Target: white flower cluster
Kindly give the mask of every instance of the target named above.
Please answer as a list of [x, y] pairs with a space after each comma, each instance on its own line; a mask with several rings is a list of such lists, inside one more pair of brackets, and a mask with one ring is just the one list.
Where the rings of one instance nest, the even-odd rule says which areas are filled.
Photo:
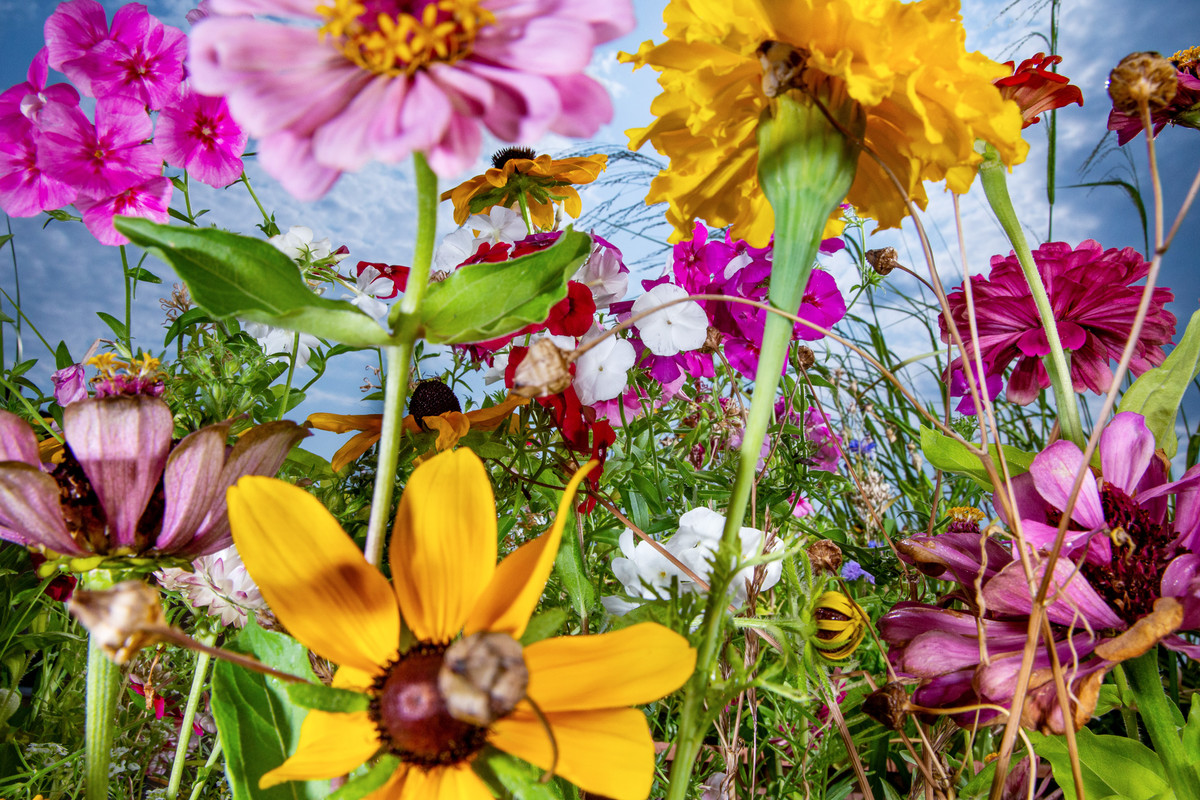
[[[700, 587], [688, 575], [647, 542], [634, 543], [634, 533], [627, 528], [618, 541], [623, 557], [613, 558], [612, 570], [631, 598], [649, 600], [668, 597], [673, 580], [677, 580], [681, 592], [700, 592]], [[666, 550], [698, 577], [707, 583], [727, 518], [707, 508], [696, 508], [681, 516], [678, 531], [662, 544]], [[747, 559], [762, 555], [764, 533], [759, 530], [743, 526], [739, 531], [742, 558]], [[739, 571], [732, 582], [730, 602], [739, 607], [747, 602], [747, 583], [753, 581], [756, 567], [746, 567]], [[620, 616], [638, 607], [642, 603], [608, 595], [600, 600], [610, 613]], [[782, 562], [775, 560], [763, 566], [765, 573], [761, 586], [762, 590], [770, 589], [780, 580]]]
[[208, 609], [210, 614], [220, 617], [221, 623], [226, 626], [244, 627], [251, 613], [257, 614], [266, 609], [266, 603], [257, 586], [246, 570], [235, 547], [231, 546], [214, 554], [196, 559], [193, 563], [194, 573], [176, 568], [163, 569], [157, 573], [159, 584], [163, 589], [180, 592], [195, 609]]

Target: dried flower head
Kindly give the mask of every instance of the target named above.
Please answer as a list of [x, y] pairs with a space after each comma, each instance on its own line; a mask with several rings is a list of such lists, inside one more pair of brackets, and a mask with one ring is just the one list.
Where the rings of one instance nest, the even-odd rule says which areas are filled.
[[565, 352], [547, 337], [536, 341], [531, 345], [525, 357], [516, 368], [512, 390], [513, 394], [523, 397], [538, 397], [560, 393], [570, 386], [572, 380]]
[[107, 590], [91, 591], [77, 589], [67, 604], [68, 609], [88, 630], [93, 641], [117, 664], [125, 664], [142, 648], [163, 640], [161, 635], [168, 627], [157, 590], [141, 581], [124, 581]]
[[815, 542], [806, 549], [807, 554], [814, 571], [818, 573], [825, 572], [831, 574], [838, 574], [843, 560], [842, 550], [831, 540], [823, 539]]
[[899, 265], [897, 251], [891, 247], [868, 250], [865, 255], [867, 261], [876, 272], [882, 276], [886, 276]]
[[796, 346], [795, 354], [798, 367], [802, 371], [806, 371], [813, 367], [815, 363], [815, 352], [810, 348], [803, 345]]
[[1177, 93], [1178, 85], [1175, 66], [1157, 52], [1135, 52], [1123, 58], [1109, 75], [1108, 92], [1116, 110], [1129, 114], [1138, 114], [1140, 106], [1145, 104], [1151, 112], [1164, 108], [1171, 103]]

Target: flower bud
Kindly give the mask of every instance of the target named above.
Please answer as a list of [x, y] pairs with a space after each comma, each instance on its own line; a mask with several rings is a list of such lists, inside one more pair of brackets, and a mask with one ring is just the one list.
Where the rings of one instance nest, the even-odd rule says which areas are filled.
[[1171, 103], [1179, 89], [1176, 66], [1156, 52], [1140, 52], [1128, 55], [1111, 71], [1108, 83], [1108, 92], [1117, 111], [1133, 115], [1139, 114], [1140, 105], [1145, 104], [1151, 112], [1163, 109]]
[[810, 562], [815, 572], [822, 573], [837, 574], [841, 567], [843, 559], [842, 552], [836, 543], [826, 538], [815, 542], [806, 549]]
[[899, 265], [897, 251], [891, 247], [867, 250], [865, 256], [867, 261], [875, 272], [882, 276], [886, 276]]
[[514, 375], [512, 393], [519, 396], [531, 398], [561, 393], [571, 385], [572, 379], [569, 369], [569, 364], [563, 351], [549, 339], [540, 339], [531, 345], [525, 357], [517, 367]]
[[438, 687], [450, 715], [458, 720], [479, 726], [486, 726], [511, 712], [526, 693], [529, 676], [523, 657], [521, 644], [505, 633], [477, 633], [465, 637], [452, 644], [445, 652], [443, 664], [438, 674]]
[[700, 353], [705, 354], [712, 354], [718, 352], [723, 342], [725, 335], [715, 327], [709, 326], [707, 329], [705, 342], [700, 349]]
[[141, 648], [163, 641], [162, 632], [169, 629], [156, 589], [139, 581], [125, 581], [106, 590], [96, 591], [76, 590], [67, 604], [68, 609], [88, 630], [93, 640], [116, 664], [126, 664]]
[[865, 611], [842, 592], [828, 591], [820, 595], [813, 616], [816, 623], [817, 631], [812, 641], [817, 650], [828, 660], [841, 660], [849, 657], [861, 642], [865, 634], [868, 621]]

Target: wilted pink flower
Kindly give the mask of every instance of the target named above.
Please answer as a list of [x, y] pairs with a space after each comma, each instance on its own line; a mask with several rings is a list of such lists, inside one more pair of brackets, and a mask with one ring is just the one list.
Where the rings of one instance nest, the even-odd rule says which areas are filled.
[[56, 403], [63, 406], [88, 397], [86, 374], [83, 366], [79, 364], [74, 364], [57, 371], [50, 376], [54, 387], [53, 395]]
[[[1145, 278], [1150, 267], [1133, 248], [1104, 250], [1098, 242], [1089, 239], [1074, 248], [1063, 242], [1045, 243], [1032, 254], [1044, 282], [1064, 349], [1071, 351], [1071, 376], [1075, 391], [1107, 392], [1113, 379], [1109, 359], [1119, 359], [1130, 332], [1143, 289], [1133, 284]], [[986, 375], [1001, 375], [1015, 359], [1016, 363], [1007, 383], [1007, 400], [1023, 405], [1032, 402], [1050, 383], [1041, 359], [1050, 352], [1027, 282], [1015, 255], [992, 257], [990, 277], [972, 276], [973, 292], [979, 346]], [[1164, 308], [1174, 297], [1170, 290], [1157, 287], [1129, 369], [1136, 376], [1164, 360], [1163, 345], [1171, 343], [1177, 318]], [[964, 291], [960, 287], [947, 298], [957, 329], [969, 349], [970, 335]], [[939, 318], [942, 342], [950, 341], [944, 318]], [[961, 359], [954, 360], [949, 369], [961, 369]]]
[[207, 97], [184, 88], [176, 102], [161, 111], [158, 119], [154, 140], [165, 162], [169, 165], [185, 169], [197, 180], [217, 188], [223, 188], [239, 178], [243, 170], [241, 156], [245, 150], [248, 136], [231, 116], [226, 101], [222, 98]]
[[75, 202], [85, 225], [101, 244], [113, 246], [126, 244], [130, 241], [113, 227], [114, 216], [119, 215], [145, 218], [158, 223], [167, 223], [169, 216], [168, 207], [173, 188], [171, 180], [160, 176], [151, 178], [140, 184], [127, 188], [112, 196], [97, 198], [78, 197]]
[[90, 197], [109, 197], [161, 174], [161, 159], [156, 148], [145, 142], [152, 135], [153, 125], [148, 114], [138, 104], [120, 100], [101, 100], [96, 104], [94, 125], [78, 108], [56, 106], [43, 110], [44, 130], [39, 142], [38, 164], [41, 169], [76, 187], [82, 195]]
[[[211, 14], [192, 29], [189, 67], [194, 88], [206, 94], [227, 96], [235, 118], [256, 138], [263, 167], [297, 197], [313, 200], [326, 192], [342, 172], [357, 170], [372, 160], [394, 163], [420, 151], [439, 175], [457, 174], [476, 160], [481, 144], [480, 124], [504, 141], [533, 141], [548, 131], [567, 136], [589, 136], [612, 117], [611, 103], [601, 85], [583, 75], [595, 46], [633, 29], [630, 0], [594, 4], [565, 0], [519, 3], [494, 0], [377, 0], [367, 3], [306, 3], [293, 0], [213, 0]], [[321, 28], [226, 16], [244, 12], [317, 22]]]
[[162, 24], [139, 3], [130, 3], [115, 11], [110, 31], [103, 7], [95, 0], [72, 0], [60, 5], [44, 25], [50, 66], [63, 72], [85, 94], [99, 99], [112, 98], [127, 99], [153, 110], [163, 108], [177, 93], [183, 77], [183, 64], [187, 51], [186, 37], [181, 30]]
[[130, 555], [150, 557], [176, 555], [192, 558], [221, 550], [231, 544], [224, 491], [244, 474], [274, 475], [290, 450], [308, 432], [289, 421], [272, 422], [249, 430], [229, 449], [226, 444], [231, 422], [216, 423], [187, 436], [172, 448], [174, 421], [170, 410], [160, 399], [137, 395], [86, 399], [67, 405], [62, 415], [67, 457], [48, 474], [39, 461], [37, 440], [29, 426], [13, 414], [0, 410], [0, 537], [50, 556]]

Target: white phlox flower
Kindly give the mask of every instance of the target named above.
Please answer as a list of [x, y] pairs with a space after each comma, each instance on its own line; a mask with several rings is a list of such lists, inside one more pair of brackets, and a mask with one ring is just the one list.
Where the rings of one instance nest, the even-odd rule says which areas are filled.
[[291, 226], [287, 232], [279, 234], [270, 238], [269, 242], [291, 259], [303, 263], [311, 263], [329, 257], [331, 253], [330, 240], [326, 238], [319, 240], [313, 241], [314, 232], [306, 226]]
[[382, 295], [390, 294], [394, 288], [394, 284], [388, 279], [381, 277], [381, 273], [373, 267], [365, 267], [357, 277], [357, 281], [350, 294], [344, 295], [354, 305], [379, 323], [387, 316], [389, 310], [388, 306], [377, 298]]
[[242, 327], [246, 333], [257, 340], [264, 352], [270, 356], [271, 361], [287, 360], [292, 352], [294, 345], [298, 344], [296, 351], [296, 365], [301, 368], [307, 365], [313, 348], [320, 344], [320, 340], [313, 335], [300, 333], [298, 343], [294, 332], [255, 322], [243, 322]]
[[[628, 372], [636, 360], [635, 350], [629, 341], [610, 335], [585, 352], [575, 361], [576, 371], [573, 385], [581, 404], [587, 405], [616, 398], [626, 389], [628, 382]], [[581, 345], [603, 335], [604, 329], [594, 325], [581, 340]]]
[[[670, 306], [639, 321], [636, 325], [643, 342], [652, 353], [659, 356], [672, 356], [684, 351], [696, 350], [703, 346], [707, 338], [708, 320], [704, 310], [696, 301], [688, 301]], [[671, 301], [687, 296], [687, 292], [681, 287], [671, 284], [660, 284], [639, 297], [632, 306], [632, 313], [636, 315]]]

